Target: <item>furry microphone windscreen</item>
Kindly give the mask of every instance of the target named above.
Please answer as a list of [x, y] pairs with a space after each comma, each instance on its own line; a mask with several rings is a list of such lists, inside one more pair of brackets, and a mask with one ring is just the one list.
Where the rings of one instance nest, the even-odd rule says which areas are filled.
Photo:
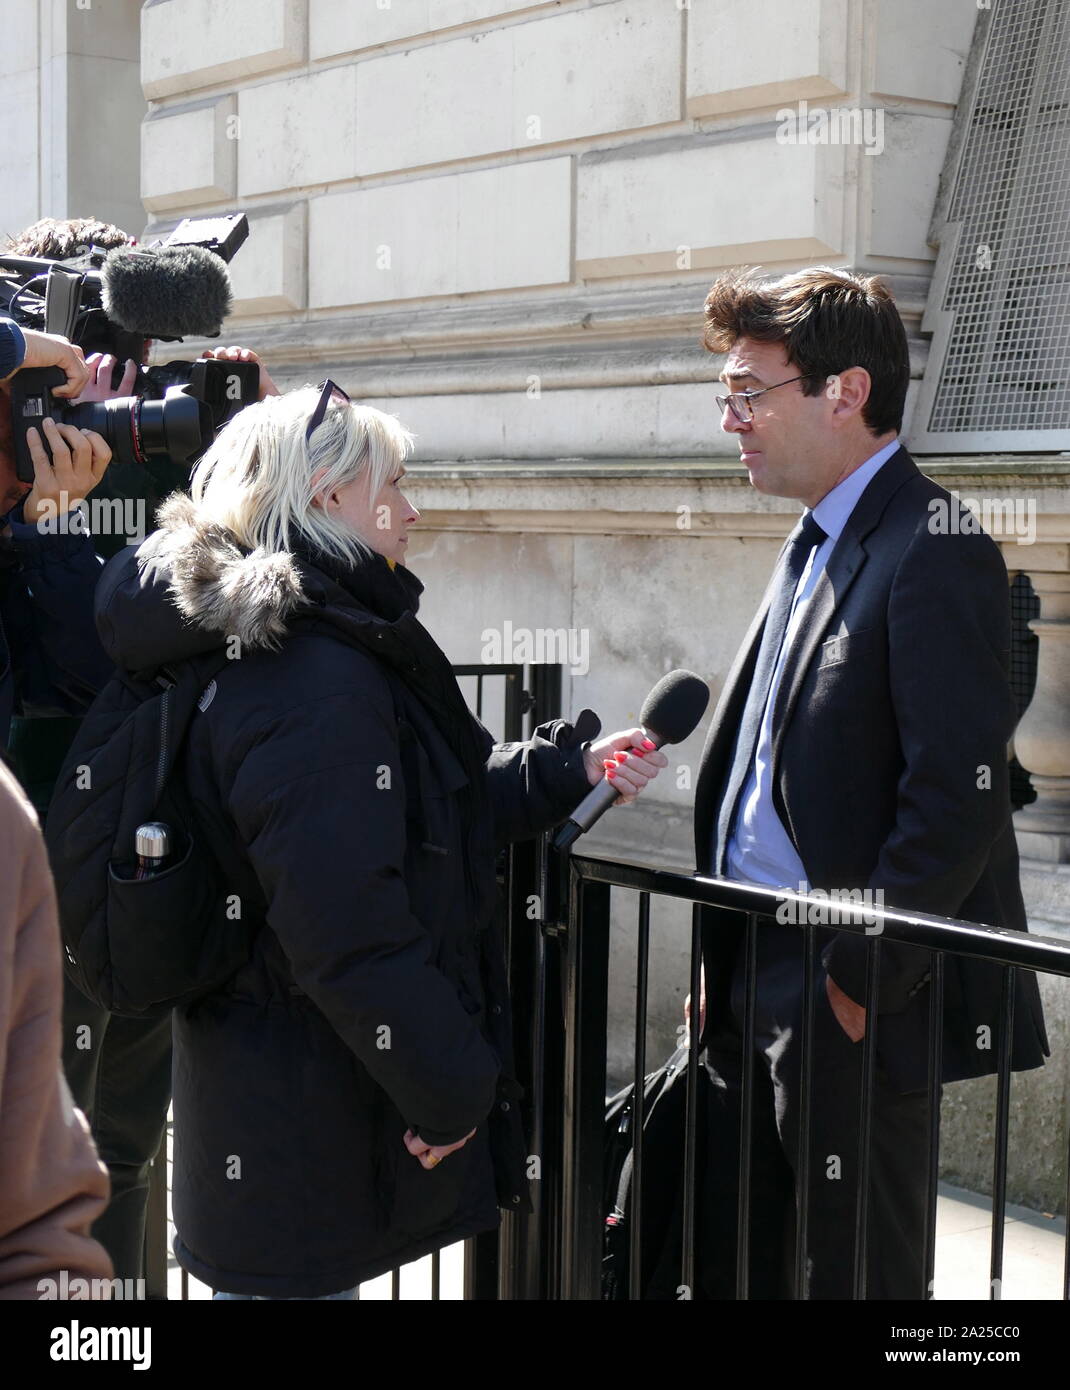
[[232, 293], [226, 265], [218, 256], [199, 246], [177, 246], [152, 249], [125, 247], [112, 250], [102, 266], [102, 304], [107, 315], [124, 330], [151, 338], [179, 338], [217, 335], [231, 307]]
[[640, 711], [639, 723], [645, 728], [657, 734], [662, 743], [675, 744], [683, 742], [695, 729], [705, 713], [710, 695], [709, 685], [694, 673], [684, 669], [677, 669], [664, 676], [649, 694]]

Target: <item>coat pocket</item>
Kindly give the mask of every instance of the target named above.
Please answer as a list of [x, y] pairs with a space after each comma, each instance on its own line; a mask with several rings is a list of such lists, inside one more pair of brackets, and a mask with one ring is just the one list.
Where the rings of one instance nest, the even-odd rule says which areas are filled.
[[446, 1156], [434, 1169], [425, 1169], [417, 1158], [408, 1153], [403, 1141], [405, 1125], [394, 1111], [393, 1122], [388, 1120], [384, 1128], [383, 1175], [387, 1222], [391, 1240], [398, 1236], [413, 1242], [421, 1241], [455, 1224], [466, 1182], [474, 1137], [464, 1147]]
[[90, 994], [116, 1014], [135, 1016], [193, 1000], [218, 988], [244, 964], [250, 953], [250, 932], [245, 922], [229, 920], [222, 888], [213, 860], [200, 841], [188, 836], [171, 865], [159, 873], [143, 879], [136, 878], [136, 865], [109, 861], [105, 910], [112, 996], [101, 998], [99, 989]]

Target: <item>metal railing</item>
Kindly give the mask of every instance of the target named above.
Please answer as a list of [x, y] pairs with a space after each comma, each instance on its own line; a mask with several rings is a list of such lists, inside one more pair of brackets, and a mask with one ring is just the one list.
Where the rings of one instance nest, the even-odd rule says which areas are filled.
[[[532, 1151], [541, 1157], [541, 1180], [534, 1184], [532, 1214], [503, 1216], [498, 1297], [599, 1300], [607, 1219], [605, 1190], [608, 983], [610, 974], [610, 890], [637, 894], [634, 1082], [639, 1097], [647, 1071], [646, 1018], [650, 961], [650, 904], [653, 897], [691, 903], [690, 996], [698, 1000], [701, 968], [700, 915], [704, 907], [738, 912], [746, 923], [743, 1089], [736, 1252], [736, 1298], [748, 1297], [748, 1242], [753, 1216], [750, 1171], [754, 1113], [756, 951], [762, 920], [797, 919], [805, 959], [794, 1275], [796, 1297], [807, 1297], [805, 1273], [808, 1249], [809, 1110], [815, 1080], [812, 1073], [816, 980], [818, 977], [816, 909], [828, 913], [829, 900], [722, 880], [675, 873], [632, 862], [576, 854], [561, 860], [544, 842], [527, 884], [514, 883], [515, 900], [523, 901], [533, 883], [545, 908], [539, 932], [513, 910], [511, 942], [526, 966], [512, 974], [517, 1028], [530, 1038], [528, 1073], [520, 1079], [531, 1088], [529, 1112]], [[997, 1051], [990, 1256], [991, 1297], [998, 1298], [1002, 1276], [1016, 970], [1070, 977], [1070, 941], [922, 915], [836, 906], [835, 930], [863, 935], [868, 942], [867, 1019], [878, 1019], [877, 1028], [867, 1027], [862, 1044], [862, 1092], [859, 1107], [860, 1162], [854, 1234], [853, 1297], [865, 1298], [870, 1161], [878, 1023], [882, 942], [912, 945], [930, 952], [928, 1050], [929, 1166], [927, 1175], [928, 1223], [924, 1250], [927, 1289], [933, 1290], [945, 958], [965, 955], [1003, 968]], [[686, 1138], [680, 1155], [684, 1175], [679, 1288], [695, 1289], [699, 1029], [690, 1030], [686, 1073]], [[628, 1288], [640, 1297], [644, 1238], [641, 1220], [631, 1220], [629, 1229]], [[633, 1125], [632, 1201], [642, 1211], [644, 1125]], [[1070, 1240], [1064, 1241], [1063, 1298], [1070, 1297]], [[1067, 1165], [1067, 1204], [1070, 1205], [1070, 1156]]]
[[[805, 961], [794, 1262], [795, 1296], [805, 1298], [809, 1228], [810, 1113], [819, 938], [810, 907], [829, 908], [828, 900], [584, 854], [557, 855], [546, 837], [511, 847], [501, 866], [506, 954], [513, 1008], [517, 1076], [525, 1091], [520, 1107], [537, 1173], [529, 1182], [531, 1212], [503, 1212], [500, 1228], [465, 1242], [464, 1298], [509, 1300], [602, 1299], [607, 1207], [605, 1185], [611, 893], [635, 895], [636, 955], [633, 1072], [634, 1095], [641, 1098], [647, 1069], [647, 1016], [650, 992], [651, 900], [691, 903], [689, 982], [692, 1000], [700, 995], [702, 909], [737, 912], [745, 924], [742, 1116], [739, 1134], [735, 1295], [749, 1295], [749, 1235], [755, 1212], [750, 1173], [754, 1118], [756, 966], [760, 925], [793, 904]], [[867, 937], [866, 1018], [876, 1019], [883, 942], [903, 943], [930, 952], [928, 1035], [929, 1164], [926, 1181], [928, 1215], [923, 1259], [930, 1293], [934, 1269], [944, 975], [947, 957], [968, 956], [1003, 968], [1000, 1015], [995, 1034], [997, 1053], [990, 1259], [993, 1298], [1002, 1281], [1016, 970], [1070, 977], [1070, 941], [873, 907], [855, 912], [839, 904], [834, 929]], [[484, 716], [484, 679], [504, 679], [502, 734], [507, 741], [521, 738], [560, 708], [560, 667], [471, 667], [454, 667], [459, 678], [476, 678], [475, 713]], [[700, 1225], [697, 1133], [700, 1038], [692, 1028], [686, 1053], [679, 1287], [694, 1290]], [[875, 1028], [867, 1027], [861, 1046], [860, 1166], [853, 1236], [853, 1297], [866, 1297], [870, 1151], [876, 1059]], [[166, 1296], [166, 1139], [150, 1197], [147, 1273], [150, 1295]], [[627, 1296], [640, 1298], [644, 1257], [642, 1220], [628, 1223]], [[641, 1213], [644, 1199], [644, 1124], [633, 1124], [630, 1200]], [[441, 1266], [437, 1253], [431, 1262], [431, 1298], [441, 1296]], [[1062, 1295], [1070, 1298], [1070, 1241], [1065, 1241]], [[391, 1275], [391, 1297], [401, 1299], [401, 1271]]]

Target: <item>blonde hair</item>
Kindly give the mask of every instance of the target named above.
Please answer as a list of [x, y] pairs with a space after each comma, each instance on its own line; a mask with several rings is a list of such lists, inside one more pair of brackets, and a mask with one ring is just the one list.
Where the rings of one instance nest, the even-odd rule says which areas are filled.
[[190, 493], [199, 515], [232, 533], [242, 546], [270, 553], [289, 551], [298, 537], [339, 560], [351, 563], [370, 553], [368, 543], [346, 523], [334, 518], [313, 499], [367, 474], [369, 506], [411, 450], [414, 438], [395, 417], [368, 406], [331, 400], [323, 420], [306, 443], [305, 432], [319, 400], [319, 388], [308, 386], [248, 406], [225, 426], [192, 473]]

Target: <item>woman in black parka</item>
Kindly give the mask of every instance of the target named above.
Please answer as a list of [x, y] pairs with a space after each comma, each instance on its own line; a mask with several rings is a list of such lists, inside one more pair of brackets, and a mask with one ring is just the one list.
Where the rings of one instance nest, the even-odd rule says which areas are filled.
[[635, 728], [592, 743], [599, 721], [585, 710], [574, 728], [560, 719], [540, 728], [529, 742], [498, 745], [467, 710], [446, 658], [415, 616], [422, 585], [404, 566], [407, 531], [418, 516], [399, 488], [410, 437], [392, 417], [351, 403], [328, 383], [252, 405], [227, 426], [197, 468], [189, 497], [176, 495], [160, 510], [161, 527], [138, 551], [111, 562], [98, 601], [98, 627], [113, 660], [133, 672], [224, 648], [231, 659], [205, 690], [188, 739], [184, 771], [200, 820], [244, 919], [255, 927], [250, 960], [223, 989], [174, 1014], [174, 1207], [177, 1259], [190, 1273], [230, 1297], [347, 1298], [361, 1281], [498, 1224], [498, 1208], [526, 1205], [525, 1154], [513, 1079], [504, 965], [495, 929], [495, 853], [502, 844], [556, 824], [604, 774], [631, 800], [666, 761]]

